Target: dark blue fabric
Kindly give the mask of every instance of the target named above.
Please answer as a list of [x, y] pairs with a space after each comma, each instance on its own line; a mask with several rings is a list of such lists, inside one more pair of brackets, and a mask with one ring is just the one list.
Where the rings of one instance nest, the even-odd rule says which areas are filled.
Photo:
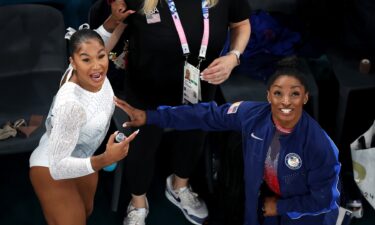
[[[234, 72], [248, 75], [254, 78], [266, 81], [271, 74], [275, 71], [277, 61], [284, 57], [296, 54], [295, 46], [301, 42], [301, 37], [299, 33], [294, 32], [283, 26], [273, 17], [265, 11], [255, 11], [250, 14], [251, 34], [249, 42], [245, 50], [242, 55], [241, 61], [241, 65], [236, 68]], [[230, 44], [229, 37], [223, 51], [223, 55], [229, 51]]]
[[265, 53], [280, 56], [288, 56], [294, 54], [294, 45], [300, 41], [300, 37], [299, 33], [290, 31], [289, 29], [280, 25], [277, 20], [267, 13], [263, 11], [256, 11], [250, 15], [252, 30], [250, 41], [243, 54], [244, 58], [249, 58], [256, 55], [260, 53]]

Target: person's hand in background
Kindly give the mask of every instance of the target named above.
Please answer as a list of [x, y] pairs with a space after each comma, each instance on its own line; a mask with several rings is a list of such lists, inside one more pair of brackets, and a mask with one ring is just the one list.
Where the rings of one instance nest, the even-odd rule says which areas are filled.
[[202, 80], [209, 82], [207, 83], [215, 84], [217, 85], [222, 83], [228, 79], [234, 67], [238, 65], [237, 57], [233, 54], [227, 54], [229, 55], [222, 56], [214, 60], [206, 69], [202, 71], [201, 76]]
[[127, 10], [127, 6], [124, 0], [116, 0], [111, 3], [111, 11], [113, 19], [119, 23], [124, 21], [127, 17], [135, 12], [134, 10]]

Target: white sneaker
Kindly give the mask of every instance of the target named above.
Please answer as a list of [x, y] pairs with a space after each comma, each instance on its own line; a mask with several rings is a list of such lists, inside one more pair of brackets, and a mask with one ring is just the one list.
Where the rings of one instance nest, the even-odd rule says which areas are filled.
[[208, 217], [208, 211], [205, 202], [199, 198], [197, 194], [193, 192], [190, 186], [181, 188], [178, 190], [173, 190], [172, 179], [173, 175], [170, 175], [166, 181], [166, 187], [165, 194], [168, 199], [175, 205], [181, 209], [185, 216], [187, 220], [194, 224], [199, 225], [203, 224], [203, 223]]
[[358, 218], [358, 219], [363, 217], [363, 209], [361, 200], [352, 200], [347, 203], [347, 208], [352, 211], [352, 212], [351, 216], [357, 218]]
[[146, 208], [135, 208], [132, 204], [130, 200], [130, 202], [127, 209], [127, 216], [124, 218], [123, 225], [145, 225], [145, 220], [148, 214], [149, 210], [147, 198], [146, 199]]

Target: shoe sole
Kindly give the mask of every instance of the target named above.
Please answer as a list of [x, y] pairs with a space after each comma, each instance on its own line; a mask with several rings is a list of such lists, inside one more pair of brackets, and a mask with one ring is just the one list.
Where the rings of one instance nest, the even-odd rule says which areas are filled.
[[207, 218], [207, 217], [202, 219], [200, 218], [196, 218], [202, 221], [200, 222], [202, 223], [200, 223], [196, 221], [191, 218], [190, 217], [189, 215], [181, 206], [175, 199], [172, 195], [172, 194], [169, 193], [168, 190], [165, 190], [165, 195], [167, 199], [180, 209], [183, 213], [186, 219], [190, 222], [196, 225], [202, 225], [203, 223]]

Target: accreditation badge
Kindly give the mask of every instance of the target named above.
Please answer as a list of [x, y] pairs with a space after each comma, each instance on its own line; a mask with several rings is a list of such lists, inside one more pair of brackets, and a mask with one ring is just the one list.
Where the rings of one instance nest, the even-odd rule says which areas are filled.
[[200, 80], [199, 78], [200, 74], [200, 70], [194, 66], [189, 63], [186, 62], [184, 67], [184, 71], [183, 100], [183, 104], [187, 104], [189, 103], [194, 104], [198, 103], [199, 100], [201, 95], [200, 92]]
[[145, 13], [147, 24], [150, 24], [157, 23], [161, 22], [160, 13], [159, 15], [159, 10], [155, 7], [153, 10], [146, 12]]

